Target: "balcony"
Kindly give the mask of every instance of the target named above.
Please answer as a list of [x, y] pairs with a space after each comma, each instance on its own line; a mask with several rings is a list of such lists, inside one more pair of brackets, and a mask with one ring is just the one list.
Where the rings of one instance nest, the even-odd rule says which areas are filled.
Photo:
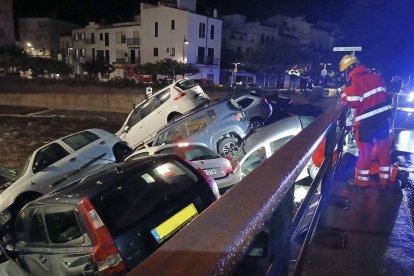
[[220, 60], [219, 58], [209, 57], [198, 56], [197, 59], [197, 64], [214, 65], [218, 65], [220, 64]]
[[127, 46], [130, 47], [140, 47], [140, 38], [127, 38]]

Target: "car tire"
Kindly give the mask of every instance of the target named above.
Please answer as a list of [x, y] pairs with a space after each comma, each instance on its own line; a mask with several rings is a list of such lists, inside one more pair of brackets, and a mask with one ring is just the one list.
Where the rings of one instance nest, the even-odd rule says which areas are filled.
[[13, 204], [10, 209], [12, 217], [12, 223], [14, 223], [14, 221], [21, 209], [28, 203], [40, 197], [41, 195], [42, 194], [33, 193], [29, 193], [31, 194], [27, 194], [19, 196]]
[[125, 157], [129, 155], [132, 151], [132, 149], [125, 143], [119, 142], [113, 146], [113, 152], [115, 159], [116, 162], [118, 163], [124, 160]]
[[221, 156], [226, 157], [231, 157], [235, 155], [239, 148], [240, 144], [239, 140], [236, 138], [232, 137], [228, 137], [221, 140], [218, 145], [218, 152]]
[[264, 121], [260, 118], [252, 118], [250, 121], [250, 125], [253, 130], [264, 126]]
[[167, 123], [171, 123], [170, 122], [175, 120], [181, 116], [183, 115], [179, 113], [175, 113], [173, 114], [172, 114], [168, 117], [167, 122]]

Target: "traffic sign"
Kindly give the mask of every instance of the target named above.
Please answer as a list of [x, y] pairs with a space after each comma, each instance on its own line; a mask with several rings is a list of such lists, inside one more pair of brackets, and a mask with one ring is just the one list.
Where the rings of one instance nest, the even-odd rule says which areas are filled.
[[347, 51], [349, 52], [362, 51], [362, 47], [360, 46], [356, 46], [352, 47], [334, 47], [333, 50], [335, 52], [342, 52]]

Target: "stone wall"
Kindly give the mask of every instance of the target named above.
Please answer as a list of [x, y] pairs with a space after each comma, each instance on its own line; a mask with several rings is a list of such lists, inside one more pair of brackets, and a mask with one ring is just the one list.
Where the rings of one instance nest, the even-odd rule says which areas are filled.
[[[133, 103], [137, 103], [145, 99], [145, 88], [120, 88], [100, 86], [70, 86], [57, 83], [44, 85], [34, 84], [26, 81], [21, 83], [0, 83], [0, 105], [25, 106], [40, 107], [50, 109], [77, 110], [82, 110], [102, 112], [130, 113]], [[222, 91], [206, 91], [210, 98], [216, 98], [228, 94]]]

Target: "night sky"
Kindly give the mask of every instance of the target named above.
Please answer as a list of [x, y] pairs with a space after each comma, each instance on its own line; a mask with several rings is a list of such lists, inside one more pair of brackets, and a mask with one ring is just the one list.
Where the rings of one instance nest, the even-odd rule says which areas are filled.
[[[14, 0], [15, 17], [54, 17], [71, 22], [84, 24], [91, 21], [111, 23], [131, 20], [139, 11], [139, 1], [135, 0], [41, 0], [34, 1], [21, 0]], [[343, 7], [346, 1], [340, 0], [198, 0], [197, 5], [198, 13], [211, 15], [214, 8], [218, 9], [219, 15], [237, 13], [245, 15], [250, 19], [256, 19], [265, 18], [277, 13], [292, 16], [305, 14], [310, 21], [321, 19], [334, 22], [337, 22], [342, 13]], [[159, 1], [149, 0], [143, 2], [155, 4]]]

